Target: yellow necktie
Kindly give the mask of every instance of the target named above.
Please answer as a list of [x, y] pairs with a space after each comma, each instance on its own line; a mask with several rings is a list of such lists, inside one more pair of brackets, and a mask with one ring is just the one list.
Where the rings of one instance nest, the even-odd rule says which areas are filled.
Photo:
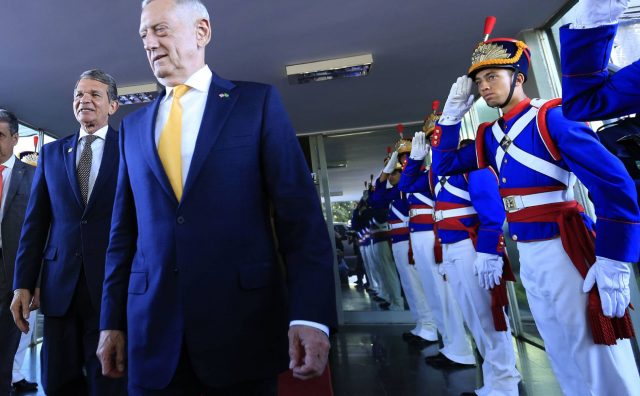
[[158, 146], [158, 153], [173, 190], [179, 202], [183, 193], [182, 176], [181, 143], [182, 115], [182, 107], [180, 103], [180, 99], [190, 88], [185, 85], [177, 85], [173, 91], [173, 98], [168, 118], [161, 134]]

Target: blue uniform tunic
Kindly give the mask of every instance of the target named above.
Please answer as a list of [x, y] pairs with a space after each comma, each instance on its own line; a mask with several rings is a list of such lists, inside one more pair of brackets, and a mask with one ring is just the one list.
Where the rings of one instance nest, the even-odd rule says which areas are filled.
[[[583, 123], [566, 120], [561, 109], [556, 107], [549, 110], [546, 117], [550, 137], [558, 147], [561, 157], [558, 161], [554, 160], [541, 137], [535, 118], [528, 123], [523, 132], [512, 142], [522, 150], [566, 170], [572, 171], [585, 185], [591, 193], [597, 217], [596, 232], [596, 255], [627, 262], [636, 262], [640, 255], [640, 213], [636, 199], [635, 187], [621, 162], [600, 144], [594, 132]], [[495, 159], [499, 143], [488, 129], [484, 136], [484, 152], [489, 164], [495, 169], [500, 169], [499, 176], [500, 189], [563, 186], [560, 182], [521, 164], [507, 152], [498, 168]], [[441, 141], [433, 150], [434, 170], [440, 174], [452, 174], [464, 172], [477, 168], [476, 146], [469, 146], [457, 150], [460, 128], [460, 123], [452, 126], [437, 126]], [[516, 235], [518, 241], [532, 241], [550, 239], [560, 234], [556, 223], [527, 223], [509, 222], [511, 236]], [[497, 121], [503, 130], [508, 131], [531, 107], [527, 98]]]

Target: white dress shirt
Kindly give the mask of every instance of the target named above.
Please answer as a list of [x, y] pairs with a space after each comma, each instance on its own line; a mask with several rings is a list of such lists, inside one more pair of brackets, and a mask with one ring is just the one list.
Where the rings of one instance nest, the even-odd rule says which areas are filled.
[[[2, 194], [0, 202], [0, 225], [2, 223], [5, 207], [5, 201], [8, 193], [12, 170], [15, 164], [16, 158], [13, 154], [7, 161], [2, 164], [6, 167], [2, 172]], [[1, 226], [0, 229], [0, 250], [2, 247], [2, 243]]]
[[[185, 184], [195, 148], [195, 146], [205, 109], [208, 93], [212, 78], [212, 73], [209, 67], [206, 65], [188, 78], [184, 84], [191, 88], [187, 93], [182, 96], [180, 100], [182, 107], [181, 154], [182, 160], [182, 184]], [[166, 87], [166, 93], [160, 102], [156, 120], [155, 131], [155, 143], [157, 149], [162, 131], [167, 121], [173, 99], [173, 87]], [[325, 334], [329, 335], [329, 328], [325, 325], [319, 323], [300, 320], [295, 320], [290, 322], [290, 326], [297, 325], [305, 325], [322, 330]]]
[[[88, 190], [87, 201], [89, 200], [98, 175], [103, 155], [106, 136], [108, 129], [108, 125], [107, 125], [92, 134], [98, 138], [93, 141], [91, 145], [92, 153], [92, 161], [88, 184]], [[76, 152], [76, 170], [79, 163], [82, 152], [85, 146], [85, 141], [83, 138], [89, 134], [80, 128], [79, 139]]]
[[[180, 102], [182, 106], [181, 154], [182, 160], [182, 185], [184, 187], [192, 159], [201, 123], [205, 110], [208, 93], [212, 78], [212, 72], [206, 64], [205, 66], [192, 75], [184, 84], [190, 87], [189, 91], [181, 97]], [[158, 146], [161, 134], [168, 118], [173, 98], [173, 87], [166, 87], [166, 95], [161, 99], [157, 115], [155, 129], [155, 142], [157, 148]]]

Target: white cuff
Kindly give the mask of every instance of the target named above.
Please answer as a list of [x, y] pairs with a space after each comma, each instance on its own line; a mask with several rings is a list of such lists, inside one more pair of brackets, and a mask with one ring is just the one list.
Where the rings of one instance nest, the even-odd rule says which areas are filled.
[[302, 320], [292, 320], [290, 323], [290, 327], [296, 325], [300, 325], [312, 327], [318, 329], [322, 331], [329, 337], [329, 328], [325, 325], [315, 322], [308, 321]]
[[448, 126], [455, 125], [461, 122], [462, 118], [463, 117], [459, 117], [448, 115], [444, 115], [444, 113], [438, 121], [438, 124]]
[[569, 26], [570, 29], [589, 29], [610, 25], [614, 25], [618, 24], [618, 20], [614, 20], [616, 21], [608, 22], [602, 22], [590, 24], [586, 24], [572, 23]]

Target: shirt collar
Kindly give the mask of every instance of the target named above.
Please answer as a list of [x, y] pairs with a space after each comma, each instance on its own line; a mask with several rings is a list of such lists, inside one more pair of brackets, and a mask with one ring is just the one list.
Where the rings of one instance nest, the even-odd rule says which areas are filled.
[[[101, 139], [106, 140], [106, 136], [108, 129], [108, 125], [106, 125], [92, 134], [95, 136], [101, 138]], [[80, 131], [78, 140], [82, 139], [85, 136], [89, 135], [85, 130], [81, 128]]]
[[531, 100], [528, 98], [526, 98], [521, 101], [508, 112], [507, 113], [503, 115], [502, 119], [506, 122], [507, 122], [512, 119], [523, 111], [527, 108], [528, 108]]
[[12, 155], [9, 159], [2, 164], [3, 165], [8, 169], [12, 169], [14, 166], [16, 158], [15, 155]]
[[[188, 78], [184, 84], [188, 86], [192, 89], [194, 89], [203, 93], [207, 93], [209, 89], [211, 83], [212, 77], [212, 72], [208, 66], [209, 65], [205, 65]], [[174, 87], [166, 87], [166, 95], [162, 98], [162, 102], [167, 101], [171, 96]]]

